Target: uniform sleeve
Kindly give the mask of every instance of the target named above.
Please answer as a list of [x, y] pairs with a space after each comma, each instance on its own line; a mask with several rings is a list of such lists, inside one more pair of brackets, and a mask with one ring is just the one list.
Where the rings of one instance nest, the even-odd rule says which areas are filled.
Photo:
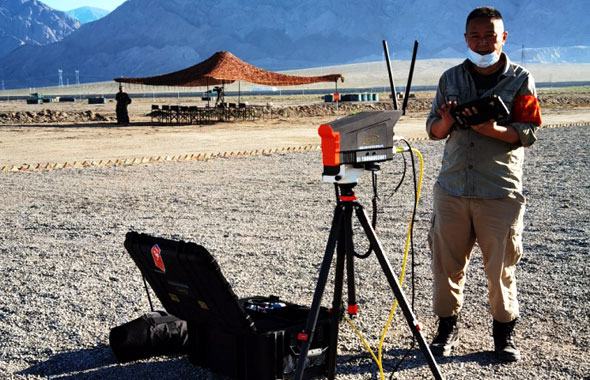
[[512, 122], [510, 125], [515, 128], [519, 135], [521, 144], [523, 147], [531, 146], [537, 139], [535, 132], [542, 124], [540, 109], [536, 92], [534, 80], [530, 74], [527, 79], [518, 91], [511, 110], [512, 116]]
[[431, 133], [432, 124], [436, 121], [442, 118], [435, 112], [445, 103], [446, 81], [444, 75], [439, 79], [439, 81], [436, 93], [432, 103], [432, 107], [426, 122], [426, 131], [428, 135], [431, 140], [441, 140], [441, 138], [437, 137]]

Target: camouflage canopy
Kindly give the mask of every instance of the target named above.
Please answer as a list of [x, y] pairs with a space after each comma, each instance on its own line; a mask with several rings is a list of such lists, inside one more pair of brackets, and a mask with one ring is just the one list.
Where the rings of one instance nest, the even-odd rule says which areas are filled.
[[299, 76], [287, 75], [264, 70], [243, 61], [229, 52], [223, 51], [216, 53], [206, 60], [183, 70], [157, 76], [137, 78], [116, 78], [115, 81], [121, 83], [129, 83], [159, 86], [179, 86], [196, 87], [220, 84], [228, 84], [237, 81], [242, 81], [257, 84], [275, 86], [301, 85], [322, 82], [336, 82], [339, 78], [343, 83], [344, 77], [340, 74], [334, 74], [319, 76]]

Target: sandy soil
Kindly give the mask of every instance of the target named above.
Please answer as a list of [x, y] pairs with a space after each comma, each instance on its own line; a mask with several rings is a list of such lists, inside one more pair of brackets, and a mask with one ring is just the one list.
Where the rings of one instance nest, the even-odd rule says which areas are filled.
[[[337, 112], [333, 107], [322, 116], [311, 116], [330, 107], [318, 102], [317, 96], [309, 98], [259, 98], [253, 100], [264, 106], [268, 101], [273, 100], [273, 114], [266, 114], [263, 119], [252, 121], [228, 122], [205, 125], [152, 125], [149, 115], [151, 104], [156, 103], [183, 104], [195, 104], [189, 99], [135, 99], [130, 108], [132, 125], [123, 127], [115, 125], [114, 102], [110, 100], [101, 105], [90, 105], [82, 101], [71, 103], [48, 103], [41, 105], [28, 105], [21, 101], [0, 102], [0, 168], [26, 164], [40, 164], [124, 159], [140, 157], [150, 157], [245, 151], [317, 145], [321, 142], [316, 132], [319, 125], [344, 116], [348, 110], [340, 108]], [[426, 138], [424, 126], [430, 94], [419, 95], [413, 106], [411, 101], [408, 112], [395, 127], [395, 133], [408, 139]], [[544, 125], [583, 122], [590, 122], [590, 106], [561, 107], [553, 105], [543, 111]], [[559, 103], [567, 104], [568, 99], [556, 99]], [[280, 111], [288, 105], [293, 108], [286, 111]], [[381, 103], [381, 107], [389, 107], [387, 103]]]

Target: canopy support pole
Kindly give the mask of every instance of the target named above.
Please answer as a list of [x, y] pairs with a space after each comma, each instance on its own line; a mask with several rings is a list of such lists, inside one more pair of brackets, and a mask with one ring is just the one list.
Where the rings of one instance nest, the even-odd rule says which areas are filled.
[[336, 79], [335, 82], [335, 92], [334, 96], [336, 97], [336, 96], [338, 97], [336, 101], [336, 111], [340, 110], [339, 109], [339, 102], [338, 87], [337, 83], [338, 79]]
[[210, 106], [210, 100], [211, 96], [209, 95], [211, 95], [209, 91], [209, 82], [208, 78], [209, 80], [208, 76], [206, 80], [207, 86], [207, 108], [211, 107]]

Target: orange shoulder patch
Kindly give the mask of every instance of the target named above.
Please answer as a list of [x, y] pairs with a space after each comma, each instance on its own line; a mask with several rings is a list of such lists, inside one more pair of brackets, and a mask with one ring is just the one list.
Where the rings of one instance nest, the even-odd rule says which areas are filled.
[[533, 95], [523, 95], [516, 98], [512, 108], [513, 121], [518, 122], [529, 122], [537, 124], [539, 127], [542, 123], [541, 118], [540, 109], [537, 98]]

